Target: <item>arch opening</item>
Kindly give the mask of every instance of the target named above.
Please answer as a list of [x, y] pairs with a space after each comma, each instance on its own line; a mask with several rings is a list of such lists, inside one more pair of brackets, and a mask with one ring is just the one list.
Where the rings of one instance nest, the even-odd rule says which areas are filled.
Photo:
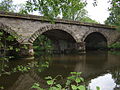
[[[75, 46], [76, 42], [75, 39], [71, 36], [73, 35], [71, 35], [65, 31], [57, 29], [52, 29], [54, 30], [49, 30], [43, 33], [37, 37], [37, 38], [33, 43], [33, 47], [37, 47], [35, 48], [34, 49], [35, 53], [36, 51], [41, 52], [47, 52], [45, 51], [57, 54], [64, 53], [72, 53], [72, 50], [73, 52], [76, 48], [76, 44]], [[36, 48], [38, 47], [41, 47], [41, 49]]]
[[107, 48], [107, 40], [104, 35], [98, 32], [94, 32], [90, 34], [85, 38], [84, 43], [85, 41], [85, 46], [87, 51], [90, 50], [106, 50]]

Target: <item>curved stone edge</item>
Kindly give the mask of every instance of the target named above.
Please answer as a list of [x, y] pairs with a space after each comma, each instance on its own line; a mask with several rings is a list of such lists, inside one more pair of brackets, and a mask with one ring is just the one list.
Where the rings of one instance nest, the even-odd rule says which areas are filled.
[[48, 31], [51, 30], [59, 30], [67, 32], [67, 33], [73, 37], [76, 42], [80, 41], [78, 40], [78, 36], [77, 38], [74, 32], [75, 31], [73, 31], [68, 27], [63, 26], [65, 25], [56, 24], [52, 24], [54, 25], [49, 25], [42, 27], [33, 34], [28, 40], [28, 42], [33, 43], [39, 35], [43, 34], [43, 33]]

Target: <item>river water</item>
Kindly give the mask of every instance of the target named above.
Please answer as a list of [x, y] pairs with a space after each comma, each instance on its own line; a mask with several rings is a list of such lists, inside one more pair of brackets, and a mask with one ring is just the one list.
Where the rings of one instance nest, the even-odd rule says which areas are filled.
[[[62, 75], [63, 79], [63, 80], [59, 80], [60, 82], [64, 81], [64, 79], [70, 75], [70, 72], [74, 72], [72, 71], [78, 72], [82, 72], [82, 76], [83, 78], [84, 76], [86, 85], [92, 90], [96, 90], [96, 86], [98, 86], [102, 89], [100, 90], [120, 90], [120, 55], [115, 54], [108, 52], [92, 51], [94, 52], [89, 52], [83, 55], [58, 55], [46, 56], [38, 57], [34, 60], [25, 59], [21, 60], [22, 59], [17, 59], [11, 60], [8, 64], [9, 68], [8, 71], [17, 66], [18, 65], [22, 65], [24, 66], [29, 64], [27, 63], [33, 63], [33, 64], [37, 62], [38, 63], [38, 67], [32, 69], [27, 72], [19, 72], [13, 73], [10, 75], [2, 75], [0, 78], [0, 86], [2, 86], [6, 89], [4, 90], [32, 90], [31, 87], [35, 82], [39, 82], [41, 86], [41, 87], [45, 87], [45, 82], [44, 77], [49, 76], [50, 76], [54, 77], [58, 75]], [[49, 62], [49, 68], [47, 68], [45, 63], [46, 61]], [[42, 69], [41, 67], [42, 65]]]

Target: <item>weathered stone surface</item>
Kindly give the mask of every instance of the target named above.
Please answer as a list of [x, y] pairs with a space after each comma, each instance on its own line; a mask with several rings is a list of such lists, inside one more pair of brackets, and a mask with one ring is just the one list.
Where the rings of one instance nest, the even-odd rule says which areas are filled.
[[17, 41], [22, 44], [30, 43], [31, 44], [35, 41], [38, 36], [48, 31], [53, 30], [59, 30], [67, 32], [67, 33], [73, 37], [76, 42], [76, 43], [80, 43], [85, 41], [86, 37], [90, 34], [96, 32], [101, 34], [106, 38], [107, 42], [108, 46], [109, 45], [116, 41], [120, 35], [120, 33], [117, 31], [116, 31], [114, 27], [112, 27], [100, 24], [95, 24], [83, 23], [75, 21], [62, 20], [58, 19], [55, 20], [55, 24], [51, 24], [49, 20], [44, 19], [40, 19], [42, 18], [38, 16], [27, 15], [23, 15], [7, 13], [8, 14], [2, 13], [0, 13], [0, 29], [2, 29], [11, 34], [11, 35], [18, 36]]

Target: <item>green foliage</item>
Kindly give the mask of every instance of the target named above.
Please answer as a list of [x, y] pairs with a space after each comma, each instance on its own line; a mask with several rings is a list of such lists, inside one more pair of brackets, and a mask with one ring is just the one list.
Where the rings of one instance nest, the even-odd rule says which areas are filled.
[[112, 0], [111, 3], [111, 8], [109, 9], [110, 13], [110, 15], [105, 22], [106, 24], [110, 25], [114, 25], [118, 26], [119, 31], [120, 29], [120, 1], [118, 0]]
[[108, 53], [115, 55], [120, 55], [120, 51], [111, 51]]
[[26, 9], [24, 9], [28, 11], [27, 12], [39, 11], [40, 14], [49, 18], [49, 19], [56, 18], [62, 16], [63, 20], [64, 19], [79, 20], [85, 16], [87, 12], [86, 11], [84, 8], [86, 5], [86, 3], [81, 0], [28, 0], [26, 4]]
[[[65, 85], [65, 86], [58, 83], [57, 83], [59, 76], [62, 80], [64, 78], [60, 75], [58, 75], [54, 78], [50, 77], [52, 76], [45, 77], [46, 82], [48, 86], [48, 88], [41, 88], [40, 84], [38, 83], [34, 83], [32, 87], [30, 87], [38, 90], [89, 90], [91, 89], [87, 89], [87, 88], [84, 84], [84, 79], [80, 76], [81, 74], [81, 72], [73, 72], [69, 73], [72, 74], [68, 77], [67, 78]], [[100, 87], [96, 87], [96, 90], [100, 90]]]
[[81, 22], [94, 23], [99, 24], [97, 21], [93, 20], [90, 18], [86, 16], [87, 17], [85, 17], [80, 20]]
[[42, 87], [41, 89], [39, 83], [34, 83], [34, 85], [30, 88], [33, 88], [39, 90], [44, 90]]
[[85, 81], [84, 80], [80, 75], [81, 75], [81, 72], [71, 72], [71, 76], [70, 76], [66, 79], [70, 81], [69, 82], [73, 83], [71, 82], [77, 83], [75, 85], [71, 84], [71, 88], [74, 90], [86, 90], [85, 86], [80, 84]]
[[[71, 76], [68, 77], [64, 87], [60, 84], [58, 83], [57, 82], [58, 79], [57, 78], [61, 77], [59, 78], [63, 79], [61, 75], [59, 75], [54, 78], [50, 77], [52, 76], [45, 77], [47, 84], [49, 87], [50, 88], [45, 89], [47, 88], [43, 89], [42, 87], [42, 90], [66, 90], [71, 88], [73, 90], [86, 90], [86, 88], [84, 84], [81, 84], [85, 81], [84, 80], [80, 75], [81, 75], [81, 72], [71, 72]], [[35, 88], [39, 90], [41, 88], [39, 84], [40, 83], [36, 83], [31, 87], [34, 88]]]
[[109, 46], [109, 48], [116, 49], [120, 49], [120, 42], [117, 42]]
[[[18, 43], [17, 40], [16, 42], [17, 37], [12, 36], [7, 33], [3, 30], [0, 30], [0, 44], [1, 56], [2, 54], [7, 55], [8, 53], [8, 51], [14, 51], [18, 49], [17, 47]], [[10, 58], [9, 57], [9, 59], [10, 59]]]
[[3, 90], [5, 88], [2, 86], [0, 86], [0, 90]]
[[53, 49], [51, 40], [46, 37], [47, 36], [42, 35], [40, 36], [34, 41], [33, 45], [34, 51], [35, 49], [35, 54], [38, 55], [42, 54], [42, 52], [51, 53], [52, 48]]
[[26, 72], [31, 69], [29, 68], [31, 67], [19, 65], [17, 67], [12, 70], [15, 72], [19, 71], [24, 72]]
[[28, 48], [28, 46], [26, 45], [22, 45], [24, 46], [20, 47], [27, 50]]
[[25, 6], [27, 5], [24, 3], [25, 4], [21, 3], [23, 4], [18, 4], [14, 5], [17, 7], [14, 9], [14, 13], [15, 12], [22, 14], [28, 14], [28, 13]]
[[97, 86], [96, 89], [99, 90], [100, 90], [100, 87]]
[[17, 43], [15, 41], [16, 37], [14, 37], [10, 35], [3, 30], [0, 30], [0, 77], [3, 73], [4, 74], [10, 75], [11, 73], [12, 72], [7, 72], [6, 69], [9, 68], [7, 64], [9, 61], [9, 59], [13, 58], [13, 56], [10, 56], [9, 53], [12, 52], [13, 52], [16, 47], [15, 47]]
[[[83, 8], [87, 5], [85, 0], [85, 2], [84, 2], [81, 0], [66, 0], [68, 1], [64, 0], [29, 0], [24, 4], [14, 5], [12, 0], [2, 0], [0, 3], [0, 11], [11, 12], [19, 12], [21, 14], [27, 14], [31, 12], [38, 11], [42, 16], [46, 16], [46, 18], [51, 20], [52, 24], [53, 22], [53, 18], [60, 18], [64, 19], [75, 20], [85, 22], [93, 23], [97, 23], [96, 21], [91, 19], [88, 17], [87, 16], [87, 11]], [[97, 2], [94, 2], [94, 6], [96, 3]]]
[[27, 10], [25, 9], [25, 5], [23, 4], [13, 4], [14, 0], [1, 0], [0, 3], [0, 11], [7, 12], [17, 12], [21, 14], [27, 14]]
[[43, 70], [41, 69], [48, 68], [49, 67], [49, 63], [47, 61], [41, 64], [38, 62], [34, 61], [34, 62], [29, 63], [26, 65], [19, 65], [12, 69], [12, 72], [23, 72], [21, 73], [27, 72], [31, 69], [35, 68], [40, 72]]
[[9, 41], [14, 41], [15, 38], [13, 36], [10, 35], [5, 39]]
[[38, 72], [42, 72], [44, 69], [49, 68], [49, 64], [48, 61], [42, 62], [41, 64], [41, 60], [37, 65], [38, 65], [37, 68]]
[[11, 0], [1, 0], [0, 3], [0, 11], [9, 12], [13, 12], [15, 8], [15, 5], [13, 5], [13, 1]]

